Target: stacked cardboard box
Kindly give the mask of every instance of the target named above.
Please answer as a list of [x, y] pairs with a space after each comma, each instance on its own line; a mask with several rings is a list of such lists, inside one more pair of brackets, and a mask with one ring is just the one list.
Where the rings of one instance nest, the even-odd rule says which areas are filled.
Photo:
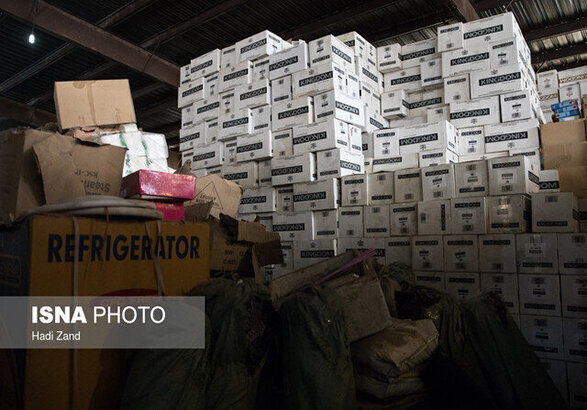
[[578, 106], [587, 94], [587, 67], [584, 66], [562, 71], [552, 70], [541, 72], [537, 74], [537, 82], [540, 104], [544, 112], [547, 122], [555, 121], [560, 122], [581, 118], [584, 114], [580, 109], [570, 110], [566, 109], [562, 112], [558, 111], [560, 105], [571, 100], [576, 100]]

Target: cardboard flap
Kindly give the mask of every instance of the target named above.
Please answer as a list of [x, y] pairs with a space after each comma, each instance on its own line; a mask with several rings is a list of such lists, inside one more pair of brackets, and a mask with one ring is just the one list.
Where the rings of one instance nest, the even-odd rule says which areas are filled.
[[196, 189], [195, 199], [191, 202], [186, 204], [206, 202], [212, 201], [213, 205], [209, 215], [219, 218], [221, 213], [236, 218], [242, 194], [242, 188], [234, 182], [225, 180], [217, 175], [209, 175], [198, 179], [198, 183]]
[[229, 229], [233, 236], [234, 240], [255, 243], [264, 243], [277, 240], [279, 242], [279, 234], [271, 232], [267, 232], [265, 226], [257, 222], [239, 221], [227, 215], [221, 214], [220, 217], [221, 222]]
[[209, 202], [193, 203], [189, 205], [185, 205], [185, 222], [202, 222], [208, 220], [213, 203], [210, 200]]
[[87, 194], [80, 179], [76, 174], [76, 167], [71, 152], [73, 142], [70, 138], [61, 136], [54, 134], [44, 140], [33, 145], [33, 149], [41, 173], [46, 203], [51, 204]]

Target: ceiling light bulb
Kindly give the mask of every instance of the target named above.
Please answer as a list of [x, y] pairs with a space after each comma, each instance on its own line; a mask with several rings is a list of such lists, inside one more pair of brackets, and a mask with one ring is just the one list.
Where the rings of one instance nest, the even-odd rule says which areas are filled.
[[30, 44], [34, 44], [36, 39], [34, 34], [32, 33], [31, 33], [28, 38], [28, 40]]

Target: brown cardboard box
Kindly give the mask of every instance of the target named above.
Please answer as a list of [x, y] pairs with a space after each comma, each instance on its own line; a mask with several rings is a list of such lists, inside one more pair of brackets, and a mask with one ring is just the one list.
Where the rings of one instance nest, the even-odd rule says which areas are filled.
[[[213, 205], [209, 215], [219, 218], [221, 213], [236, 218], [242, 194], [242, 188], [234, 182], [226, 180], [217, 175], [209, 175], [198, 179], [194, 202], [199, 203], [212, 201]], [[184, 205], [189, 206], [192, 201], [188, 201]]]
[[109, 145], [99, 146], [55, 133], [23, 128], [16, 128], [0, 132], [0, 224], [8, 224], [20, 217], [28, 210], [43, 204], [84, 195], [119, 195], [126, 149]]
[[586, 141], [586, 124], [585, 119], [578, 119], [576, 120], [543, 124], [540, 126], [542, 147], [545, 147], [555, 145], [561, 145], [579, 143]]
[[[198, 284], [209, 278], [209, 229], [207, 225], [175, 222], [125, 222], [92, 218], [77, 218], [81, 238], [103, 238], [102, 245], [112, 242], [112, 251], [104, 252], [100, 260], [92, 260], [97, 242], [84, 241], [86, 247], [81, 247], [78, 278], [79, 296], [116, 295], [156, 295], [158, 289], [154, 263], [143, 250], [130, 247], [131, 238], [139, 238], [138, 244], [159, 243], [161, 274], [166, 294], [170, 296], [182, 296]], [[33, 349], [18, 353], [15, 372], [24, 396], [24, 409], [96, 409], [117, 408], [124, 385], [126, 364], [124, 360], [129, 351], [85, 349], [75, 351], [63, 350]], [[13, 229], [0, 229], [0, 295], [65, 296], [72, 295], [73, 258], [69, 248], [75, 233], [72, 217], [62, 216], [35, 216], [25, 220]], [[0, 372], [0, 396], [3, 400], [2, 404], [8, 408], [6, 389], [16, 375], [12, 372]], [[78, 359], [77, 392], [73, 390], [72, 363], [74, 353]], [[186, 254], [181, 246], [167, 247], [171, 237], [175, 243], [186, 242], [189, 248]], [[9, 350], [0, 353], [13, 354]]]
[[58, 123], [61, 130], [78, 127], [109, 125], [128, 123], [136, 123], [136, 118], [128, 79], [119, 80], [102, 80], [55, 82], [54, 98]]
[[573, 192], [580, 198], [587, 198], [587, 165], [585, 166], [575, 166], [559, 168], [560, 192]]
[[544, 165], [545, 169], [557, 169], [568, 166], [578, 166], [587, 165], [587, 142], [563, 145], [553, 145], [544, 147], [543, 150]]

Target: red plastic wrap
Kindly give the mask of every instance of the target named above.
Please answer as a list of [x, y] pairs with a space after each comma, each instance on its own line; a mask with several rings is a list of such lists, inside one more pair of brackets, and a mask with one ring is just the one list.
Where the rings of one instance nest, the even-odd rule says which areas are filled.
[[163, 219], [168, 221], [183, 220], [185, 219], [184, 204], [182, 203], [155, 202], [154, 202], [157, 210], [161, 211], [163, 214]]
[[164, 172], [145, 170], [140, 170], [123, 178], [121, 189], [121, 196], [127, 198], [161, 199], [162, 200], [189, 200], [194, 199], [195, 195], [196, 177], [191, 175], [173, 174]]

